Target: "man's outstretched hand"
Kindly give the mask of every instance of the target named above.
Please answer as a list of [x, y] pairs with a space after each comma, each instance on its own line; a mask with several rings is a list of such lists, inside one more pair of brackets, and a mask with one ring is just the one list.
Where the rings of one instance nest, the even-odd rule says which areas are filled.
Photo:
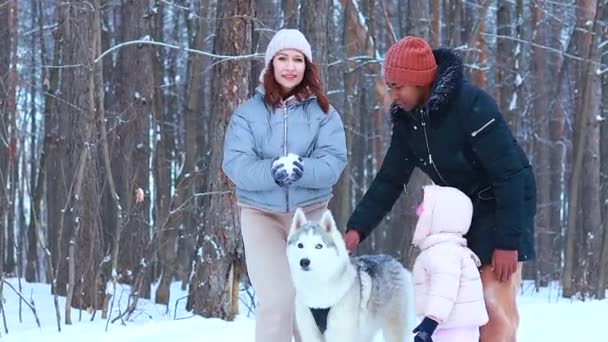
[[351, 229], [346, 232], [344, 239], [347, 251], [348, 251], [349, 255], [353, 253], [354, 250], [359, 243], [361, 239], [360, 240], [360, 235], [357, 230]]

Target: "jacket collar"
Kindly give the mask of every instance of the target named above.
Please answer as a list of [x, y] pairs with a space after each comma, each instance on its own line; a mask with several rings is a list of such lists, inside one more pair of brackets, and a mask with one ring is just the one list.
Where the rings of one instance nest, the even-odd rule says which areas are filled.
[[[294, 96], [290, 96], [289, 98], [284, 101], [288, 108], [290, 108], [310, 102], [310, 101], [318, 98], [315, 94], [311, 94], [310, 96], [305, 99], [299, 100]], [[265, 91], [262, 83], [255, 88], [255, 93], [260, 96], [262, 101], [265, 95]]]
[[[425, 105], [427, 112], [431, 115], [443, 114], [458, 94], [464, 82], [463, 68], [463, 62], [461, 57], [452, 49], [443, 48], [433, 49], [433, 53], [438, 66], [436, 79], [431, 88], [431, 94]], [[393, 102], [390, 109], [390, 114], [393, 121], [401, 117], [407, 117], [406, 112], [401, 109]], [[416, 112], [415, 108], [412, 112]]]

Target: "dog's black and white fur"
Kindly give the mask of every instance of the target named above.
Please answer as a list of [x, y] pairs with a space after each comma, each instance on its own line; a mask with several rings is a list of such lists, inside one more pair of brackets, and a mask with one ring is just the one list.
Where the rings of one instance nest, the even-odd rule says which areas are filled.
[[288, 238], [287, 255], [296, 292], [296, 321], [303, 342], [371, 342], [376, 334], [381, 330], [386, 342], [399, 342], [410, 341], [415, 318], [413, 298], [413, 287], [411, 273], [407, 270], [395, 259], [386, 255], [363, 256], [350, 258], [341, 235], [330, 212], [325, 212], [320, 222], [308, 222], [302, 210], [298, 209], [294, 216]]

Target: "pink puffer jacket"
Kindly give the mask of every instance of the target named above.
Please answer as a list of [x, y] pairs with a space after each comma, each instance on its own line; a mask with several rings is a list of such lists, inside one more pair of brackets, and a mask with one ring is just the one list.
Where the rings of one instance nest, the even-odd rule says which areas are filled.
[[433, 185], [424, 188], [424, 199], [421, 215], [417, 224], [412, 243], [420, 248], [421, 252], [415, 262], [413, 269], [415, 292], [416, 311], [419, 316], [427, 316], [439, 322], [439, 328], [448, 328], [484, 325], [488, 321], [488, 317], [483, 296], [482, 285], [478, 269], [479, 259], [466, 245], [466, 240], [462, 237], [468, 230], [471, 223], [473, 208], [470, 199], [458, 189]]

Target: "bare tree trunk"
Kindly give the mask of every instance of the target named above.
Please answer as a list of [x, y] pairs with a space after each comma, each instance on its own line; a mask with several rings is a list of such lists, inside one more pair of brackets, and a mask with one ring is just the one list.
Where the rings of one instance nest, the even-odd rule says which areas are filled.
[[[377, 77], [374, 84], [374, 88], [376, 97], [376, 104], [374, 105], [372, 129], [368, 131], [367, 139], [371, 139], [372, 145], [367, 153], [373, 156], [371, 165], [368, 168], [368, 176], [365, 183], [366, 186], [370, 184], [380, 168], [390, 140], [391, 124], [387, 119], [387, 114], [390, 108], [391, 100], [386, 84], [382, 76], [381, 64], [376, 71]], [[389, 253], [398, 257], [402, 262], [407, 263], [407, 251], [404, 255], [404, 244], [409, 245], [408, 236], [412, 235], [411, 231], [407, 229], [391, 230], [384, 234], [384, 240], [385, 250]], [[376, 52], [381, 51], [386, 51], [398, 38], [394, 33], [390, 22], [385, 18], [384, 40], [385, 46], [380, 48], [382, 39], [379, 38], [380, 30], [375, 34]], [[393, 214], [388, 216], [385, 226], [390, 226], [393, 215], [398, 215], [395, 211]], [[369, 4], [372, 9], [374, 4]], [[398, 203], [398, 207], [402, 204]]]
[[[158, 258], [160, 262], [161, 275], [154, 302], [167, 305], [170, 297], [170, 285], [176, 271], [176, 245], [179, 226], [183, 224], [180, 211], [173, 213], [171, 202], [175, 201], [182, 202], [187, 200], [187, 193], [181, 190], [179, 184], [174, 195], [172, 197], [171, 182], [171, 149], [175, 140], [173, 125], [172, 123], [176, 121], [171, 113], [176, 110], [177, 102], [173, 96], [169, 103], [168, 110], [164, 111], [162, 94], [160, 90], [162, 81], [162, 77], [160, 61], [154, 58], [152, 67], [156, 92], [154, 99], [155, 114], [154, 121], [157, 128], [155, 136], [160, 137], [156, 142], [154, 161], [155, 169], [156, 203], [156, 216], [155, 223], [158, 242]], [[155, 36], [160, 38], [162, 30], [162, 21], [160, 16], [155, 16]], [[186, 111], [185, 125], [186, 135], [188, 135], [188, 130], [196, 129], [196, 121], [191, 122]], [[193, 172], [191, 165], [183, 164], [182, 172]], [[186, 94], [191, 93], [198, 98], [200, 92], [188, 90]], [[194, 57], [189, 62], [196, 63], [201, 57]], [[192, 142], [190, 137], [186, 136], [186, 145]], [[186, 163], [192, 164], [190, 160], [191, 156], [186, 156]], [[196, 33], [195, 42], [203, 39]], [[169, 76], [170, 79], [175, 79], [175, 74]], [[188, 124], [192, 124], [193, 128], [188, 128]], [[176, 30], [179, 25], [175, 25]]]
[[[115, 108], [116, 78], [121, 76], [115, 70], [116, 65], [115, 60], [117, 50], [113, 54], [106, 57], [99, 62], [102, 66], [104, 86], [103, 84], [104, 113], [99, 113], [104, 116], [104, 124], [98, 123], [98, 127], [102, 133], [102, 143], [101, 154], [98, 158], [103, 161], [101, 171], [106, 174], [106, 180], [111, 173], [115, 186], [116, 182], [116, 178], [113, 172], [106, 169], [111, 166], [111, 162], [105, 163], [105, 148], [104, 144], [107, 144], [109, 156], [111, 157], [118, 143], [113, 119], [117, 115], [112, 112]], [[116, 239], [116, 227], [120, 226], [117, 222], [117, 208], [115, 200], [118, 194], [112, 192], [109, 186], [110, 185], [107, 181], [103, 187], [101, 206], [101, 223], [104, 230], [104, 234], [111, 237], [108, 241], [109, 245], [104, 247], [108, 254], [111, 255]], [[118, 25], [116, 18], [120, 11], [117, 10], [118, 6], [112, 5], [112, 11], [102, 11], [102, 24], [105, 29], [101, 31], [101, 41], [102, 51], [106, 51], [111, 48], [114, 43], [113, 40], [119, 40], [118, 31]], [[101, 6], [105, 8], [114, 0], [101, 0]], [[104, 266], [111, 264], [112, 260]]]
[[[116, 18], [120, 13], [116, 8], [118, 7], [113, 0], [101, 0], [102, 9], [111, 6], [112, 11], [103, 11], [101, 19], [104, 28], [101, 32], [102, 35], [101, 40], [102, 51], [107, 51], [114, 44], [111, 40], [121, 38], [116, 36], [117, 34], [117, 29], [120, 20]], [[119, 76], [118, 73], [114, 72], [115, 65], [114, 58], [109, 58], [109, 56], [101, 61], [104, 81], [104, 108], [110, 108], [115, 101], [115, 93], [116, 89], [115, 84], [115, 78]], [[109, 206], [113, 206], [111, 198]]]
[[[567, 149], [565, 139], [565, 123], [563, 106], [559, 105], [559, 93], [560, 89], [559, 84], [563, 83], [563, 77], [565, 65], [563, 57], [557, 55], [557, 58], [551, 58], [556, 61], [550, 65], [550, 75], [558, 74], [558, 79], [553, 81], [558, 86], [550, 86], [551, 92], [545, 95], [550, 98], [549, 106], [550, 120], [549, 126], [551, 143], [550, 156], [551, 183], [550, 206], [550, 227], [555, 230], [552, 243], [552, 280], [559, 280], [561, 276], [563, 261], [563, 232], [565, 227], [564, 216], [562, 213], [566, 211], [565, 207], [566, 201], [563, 195], [567, 187], [567, 183], [565, 174], [566, 166]], [[561, 20], [554, 20], [552, 36], [548, 45], [558, 49], [562, 47], [558, 38], [562, 36], [562, 25]], [[557, 16], [558, 12], [554, 10], [553, 15]]]
[[11, 134], [9, 142], [9, 162], [11, 191], [10, 191], [8, 220], [7, 229], [6, 263], [4, 269], [5, 273], [14, 275], [16, 270], [15, 249], [15, 228], [16, 230], [15, 206], [17, 202], [18, 167], [19, 145], [18, 147], [17, 120], [17, 97], [18, 75], [17, 71], [18, 59], [17, 43], [18, 39], [18, 9], [17, 0], [9, 0], [9, 30], [11, 38], [11, 70], [9, 74], [9, 104], [10, 126]]
[[[341, 114], [346, 133], [346, 146], [349, 146], [349, 162], [346, 166], [338, 183], [336, 189], [336, 195], [334, 207], [334, 216], [339, 227], [345, 227], [348, 219], [352, 211], [351, 205], [352, 199], [353, 179], [363, 172], [358, 162], [362, 159], [354, 159], [353, 153], [355, 148], [355, 134], [360, 134], [360, 127], [357, 113], [359, 108], [357, 102], [359, 98], [356, 92], [358, 90], [357, 83], [357, 79], [356, 62], [348, 61], [345, 65], [344, 76], [344, 100], [343, 111]], [[343, 6], [345, 15], [344, 18], [344, 34], [345, 60], [357, 56], [363, 49], [356, 35], [359, 15], [358, 9], [350, 0], [346, 0]]]
[[[522, 72], [519, 67], [518, 59], [521, 55], [521, 52], [518, 53], [519, 43], [511, 39], [497, 39], [497, 50], [505, 52], [496, 55], [496, 99], [500, 109], [504, 116], [510, 128], [516, 133], [518, 129], [518, 114], [522, 111], [521, 100], [517, 93], [518, 83], [518, 75]], [[508, 2], [499, 2], [497, 12], [497, 34], [500, 36], [513, 37], [517, 38], [520, 27], [517, 23], [518, 18], [515, 4]]]
[[[118, 275], [121, 282], [133, 283], [133, 278], [142, 268], [142, 261], [150, 234], [149, 213], [150, 204], [149, 195], [149, 171], [150, 147], [149, 134], [151, 117], [154, 113], [155, 85], [152, 65], [157, 53], [154, 47], [144, 45], [140, 47], [134, 46], [127, 46], [118, 51], [117, 62], [119, 73], [117, 77], [116, 112], [121, 114], [116, 118], [117, 143], [116, 150], [112, 156], [112, 166], [118, 194], [121, 200], [121, 206], [126, 213], [124, 219], [124, 228], [115, 226], [114, 230], [121, 230], [120, 244], [129, 247], [119, 249]], [[121, 4], [121, 21], [129, 25], [121, 25], [120, 35], [123, 41], [138, 39], [147, 35], [153, 37], [153, 23], [155, 18], [149, 16], [149, 3], [145, 1], [128, 1]], [[142, 284], [142, 289], [135, 289], [141, 297], [150, 298], [150, 280]], [[135, 193], [142, 189], [147, 199], [140, 203], [136, 202]]]
[[[40, 164], [36, 165], [37, 156], [37, 152], [39, 144], [37, 137], [37, 122], [36, 118], [37, 108], [37, 101], [33, 100], [31, 106], [31, 126], [30, 151], [31, 157], [30, 161], [31, 169], [29, 190], [30, 198], [29, 226], [27, 228], [27, 249], [26, 256], [25, 277], [26, 281], [31, 282], [39, 281], [38, 279], [40, 268], [38, 261], [38, 243], [36, 231], [36, 223], [39, 219], [37, 216], [40, 211], [41, 200], [43, 195], [42, 191], [43, 177], [46, 166], [41, 163], [46, 159], [43, 154], [40, 158]], [[35, 28], [37, 23], [40, 31], [40, 36], [43, 36], [42, 32], [44, 15], [36, 0], [31, 0], [31, 6], [32, 14], [31, 27]], [[38, 94], [39, 86], [36, 82], [37, 67], [36, 64], [36, 54], [33, 53], [31, 59], [33, 70], [30, 82], [32, 86], [32, 99], [38, 99]], [[44, 45], [37, 49], [36, 39], [32, 38], [32, 51], [36, 51], [40, 50], [40, 61], [44, 64], [46, 54]], [[46, 76], [44, 68], [42, 71], [42, 79], [44, 80]], [[21, 213], [25, 216], [25, 210]], [[43, 38], [37, 41], [42, 42]]]
[[440, 45], [441, 37], [441, 28], [440, 19], [441, 7], [442, 5], [441, 0], [432, 0], [432, 5], [431, 34], [431, 39], [429, 42], [432, 46], [437, 47]]
[[487, 64], [486, 45], [484, 37], [481, 33], [485, 31], [485, 20], [491, 0], [485, 0], [478, 12], [470, 17], [474, 18], [472, 29], [468, 38], [467, 49], [464, 57], [464, 61], [469, 67], [469, 71], [474, 84], [482, 88], [487, 88], [487, 75], [485, 71]]
[[[52, 259], [54, 272], [49, 278], [51, 282], [53, 294], [65, 296], [68, 274], [67, 270], [66, 253], [68, 246], [68, 240], [65, 231], [70, 229], [63, 226], [64, 221], [71, 222], [71, 211], [64, 211], [68, 197], [73, 171], [73, 166], [67, 158], [68, 152], [68, 142], [70, 129], [68, 116], [63, 114], [62, 110], [66, 103], [62, 101], [56, 101], [56, 94], [61, 94], [63, 89], [70, 87], [65, 85], [65, 80], [62, 76], [68, 69], [56, 68], [50, 68], [49, 84], [45, 97], [45, 148], [44, 153], [47, 157], [46, 174], [46, 215], [48, 244]], [[56, 6], [58, 27], [54, 35], [54, 53], [52, 65], [62, 65], [64, 61], [65, 43], [64, 39], [69, 32], [67, 23], [68, 17], [68, 6]]]
[[[17, 223], [16, 252], [16, 276], [18, 279], [19, 291], [21, 291], [21, 282], [23, 277], [24, 267], [24, 254], [27, 250], [26, 241], [26, 221], [25, 198], [28, 194], [28, 189], [29, 185], [26, 185], [30, 179], [26, 176], [19, 176], [19, 172], [21, 172], [25, 175], [27, 172], [27, 162], [26, 164], [27, 154], [24, 147], [19, 159], [19, 170], [16, 170], [14, 179], [18, 181], [18, 189], [16, 189], [17, 194], [15, 198], [17, 202], [17, 212], [18, 218]], [[23, 133], [20, 137], [20, 146], [25, 147], [27, 138]], [[22, 308], [22, 304], [20, 301], [19, 307], [20, 311]], [[30, 90], [30, 96], [35, 94]]]
[[9, 147], [8, 149], [10, 116], [8, 99], [11, 95], [8, 83], [11, 65], [11, 34], [9, 28], [10, 26], [9, 7], [7, 2], [0, 9], [0, 27], [4, 28], [0, 30], [0, 129], [0, 228], [0, 275], [4, 273], [5, 253], [6, 249], [5, 242], [5, 229], [7, 222], [8, 204], [8, 200], [6, 192], [8, 181]]
[[[222, 152], [225, 129], [231, 114], [238, 104], [247, 97], [250, 73], [250, 63], [246, 61], [225, 61], [213, 67], [214, 86], [212, 92], [212, 98], [223, 99], [212, 103], [211, 111], [214, 130], [211, 141], [211, 159], [209, 174], [216, 175], [209, 178], [207, 190], [213, 193], [204, 225], [199, 233], [197, 244], [198, 255], [190, 284], [191, 293], [188, 305], [197, 314], [207, 317], [216, 317], [232, 321], [238, 310], [238, 290], [243, 253], [240, 236], [240, 229], [234, 207], [232, 188], [226, 176], [221, 172]], [[250, 0], [225, 0], [218, 4], [217, 15], [218, 21], [216, 32], [215, 53], [227, 55], [237, 55], [247, 53], [251, 50], [251, 21], [246, 17], [254, 14], [254, 3]], [[223, 193], [230, 191], [229, 196]]]
[[282, 2], [283, 15], [284, 19], [284, 23], [283, 28], [289, 28], [293, 29], [298, 27], [298, 0], [281, 0]]
[[[398, 18], [398, 25], [397, 40], [400, 38], [410, 34], [408, 30], [409, 22], [409, 0], [397, 0], [396, 9], [396, 14]], [[391, 46], [387, 43], [387, 49]]]
[[[109, 142], [109, 135], [107, 130], [106, 109], [106, 94], [111, 92], [105, 92], [104, 71], [109, 67], [106, 61], [94, 65], [93, 75], [96, 94], [95, 101], [97, 110], [95, 119], [100, 133], [101, 146], [99, 156], [106, 178], [108, 193], [102, 195], [102, 203], [109, 200], [105, 207], [99, 209], [104, 223], [103, 216], [112, 214], [116, 215], [104, 222], [115, 222], [117, 231], [112, 231], [102, 224], [103, 233], [112, 236], [112, 242], [104, 244], [103, 250], [110, 250], [109, 257], [105, 257], [101, 264], [97, 274], [98, 283], [101, 289], [105, 290], [102, 296], [100, 296], [101, 303], [96, 303], [96, 307], [101, 306], [102, 318], [106, 320], [111, 298], [116, 299], [115, 292], [117, 284], [119, 251], [121, 246], [120, 241], [121, 233], [125, 226], [124, 221], [125, 213], [120, 203], [120, 199], [116, 187], [110, 159]], [[99, 22], [94, 28], [95, 45], [94, 50], [98, 54], [108, 46], [108, 33], [101, 30], [103, 18], [101, 11], [97, 9], [94, 22]], [[101, 9], [105, 5], [107, 0], [100, 0]], [[107, 288], [108, 281], [112, 281], [112, 286]]]
[[[575, 272], [575, 265], [580, 265], [575, 248], [577, 244], [577, 236], [584, 238], [577, 232], [582, 232], [582, 220], [578, 219], [584, 214], [581, 196], [581, 192], [583, 188], [584, 162], [585, 151], [587, 150], [587, 137], [590, 119], [593, 114], [593, 79], [598, 76], [592, 71], [592, 64], [583, 62], [575, 76], [579, 79], [575, 83], [583, 90], [575, 101], [576, 125], [573, 152], [574, 158], [569, 188], [568, 218], [565, 255], [565, 264], [562, 278], [563, 296], [568, 298], [580, 291], [584, 285], [580, 283], [581, 279], [577, 279]], [[586, 23], [595, 21], [596, 9], [596, 0], [578, 0], [577, 5], [576, 26], [581, 29], [576, 30], [572, 38], [575, 40], [577, 56], [587, 59], [591, 57], [592, 42], [591, 27]], [[579, 253], [584, 251], [579, 249]]]
[[[375, 44], [373, 15], [374, 1], [366, 1], [363, 10], [354, 0], [341, 0], [340, 4], [344, 11], [344, 22], [343, 31], [346, 63], [344, 63], [344, 96], [343, 109], [341, 114], [346, 131], [346, 139], [348, 148], [349, 161], [336, 187], [336, 197], [332, 204], [332, 209], [339, 227], [345, 227], [347, 220], [352, 212], [353, 199], [359, 201], [364, 192], [366, 167], [368, 151], [367, 144], [369, 135], [363, 130], [369, 128], [366, 120], [368, 116], [366, 107], [363, 100], [363, 95], [366, 84], [360, 79], [362, 69], [359, 63], [352, 59], [357, 56], [367, 56], [374, 59], [377, 51]], [[370, 73], [380, 74], [377, 66], [370, 64], [366, 69]], [[378, 93], [374, 94], [381, 105], [386, 88], [382, 81], [383, 89], [382, 94]], [[373, 245], [373, 236], [369, 243], [362, 245], [365, 249], [369, 244]], [[360, 21], [365, 17], [366, 21]], [[377, 87], [375, 91], [381, 91]]]
[[[476, 68], [472, 70], [473, 78], [473, 82], [482, 89], [486, 89], [488, 86], [487, 74], [486, 70], [488, 69], [487, 50], [486, 42], [484, 38], [481, 34], [477, 36], [475, 44], [475, 48], [477, 51], [477, 55]], [[485, 22], [480, 18], [480, 32], [485, 32]]]
[[[198, 151], [205, 151], [206, 152], [197, 154], [196, 164], [199, 170], [209, 170], [211, 155], [211, 142], [212, 136], [215, 131], [214, 123], [212, 120], [213, 115], [211, 107], [214, 101], [205, 101], [205, 98], [211, 98], [211, 92], [215, 87], [213, 75], [211, 72], [214, 60], [202, 60], [202, 68], [207, 71], [202, 75], [202, 82], [203, 96], [201, 105], [202, 109], [202, 114], [197, 123], [197, 131], [196, 138]], [[186, 246], [188, 252], [185, 270], [187, 270], [188, 278], [185, 283], [182, 281], [182, 288], [186, 289], [192, 278], [193, 268], [196, 264], [197, 240], [199, 236], [199, 232], [204, 225], [206, 215], [209, 211], [209, 196], [197, 196], [194, 200], [194, 206], [191, 214], [184, 219], [188, 223], [185, 227], [187, 239], [181, 239], [182, 246]], [[215, 34], [218, 22], [216, 20], [218, 3], [215, 1], [203, 1], [200, 6], [209, 6], [205, 9], [201, 8], [201, 15], [205, 18], [204, 22], [206, 25], [207, 37], [203, 45], [207, 51], [214, 51], [217, 38]], [[208, 179], [212, 176], [207, 172], [201, 174], [197, 174], [194, 187], [196, 193], [203, 193], [207, 191], [208, 187]]]
[[[208, 121], [208, 113], [205, 109], [204, 95], [202, 99], [200, 94], [205, 94], [207, 78], [203, 72], [205, 65], [205, 59], [198, 57], [192, 56], [189, 63], [188, 80], [186, 95], [187, 95], [184, 122], [185, 127], [184, 142], [186, 154], [182, 175], [186, 176], [187, 171], [192, 178], [189, 185], [181, 181], [182, 177], [177, 180], [178, 188], [182, 185], [184, 190], [188, 192], [188, 196], [193, 196], [197, 185], [204, 183], [204, 176], [196, 172], [199, 158], [204, 158], [202, 151], [208, 150], [205, 135], [209, 131], [205, 128]], [[192, 265], [196, 237], [195, 233], [196, 229], [195, 219], [198, 207], [195, 198], [190, 205], [182, 212], [180, 229], [178, 241], [178, 272], [182, 285], [182, 289], [186, 290]], [[200, 4], [200, 12], [206, 19], [201, 21], [194, 39], [194, 48], [203, 50], [211, 43], [204, 41], [214, 33], [209, 23], [213, 16], [209, 0], [203, 0]], [[176, 199], [175, 207], [180, 207], [182, 199]], [[182, 194], [178, 189], [175, 194]]]
[[[600, 260], [597, 284], [597, 299], [604, 299], [606, 295], [606, 290], [608, 287], [608, 103], [602, 101], [600, 129], [600, 188], [601, 222], [601, 227], [603, 231], [602, 236], [603, 236], [601, 245]], [[600, 6], [598, 21], [604, 21], [608, 20], [608, 1], [603, 0]], [[602, 98], [608, 97], [608, 73], [602, 74]], [[604, 54], [600, 59], [605, 68], [608, 63], [608, 54]], [[604, 30], [601, 41], [608, 41], [608, 31]]]
[[432, 29], [431, 24], [431, 1], [405, 0], [406, 4], [407, 13], [405, 16], [406, 19], [405, 32], [402, 32], [402, 36], [407, 35], [413, 35], [421, 37], [430, 42], [431, 40]]
[[[369, 114], [373, 112], [372, 108], [382, 109], [383, 97], [387, 94], [386, 82], [382, 93], [371, 92], [368, 87], [376, 85], [370, 79], [374, 74], [381, 78], [381, 66], [370, 61], [380, 54], [377, 50], [375, 37], [376, 25], [374, 9], [376, 8], [376, 0], [365, 0], [358, 7], [359, 13], [350, 12], [352, 19], [356, 24], [354, 34], [354, 46], [358, 49], [357, 54], [369, 58], [370, 62], [361, 61], [350, 65], [352, 76], [356, 77], [356, 82], [352, 100], [353, 110], [354, 117], [357, 122], [356, 130], [353, 135], [351, 151], [351, 163], [355, 172], [344, 176], [351, 179], [352, 184], [348, 200], [351, 204], [354, 197], [358, 202], [365, 194], [365, 190], [374, 179], [369, 176], [374, 168], [374, 161], [369, 158], [374, 142], [370, 139], [373, 135], [374, 129], [372, 125], [374, 117]], [[368, 244], [363, 244], [359, 253], [370, 253], [370, 246], [394, 255], [398, 254], [398, 250], [388, 245], [393, 232], [382, 232], [371, 236]]]
[[311, 45], [313, 57], [313, 62], [319, 66], [321, 80], [326, 87], [328, 80], [327, 68], [328, 60], [328, 53], [329, 19], [331, 12], [331, 1], [327, 0], [318, 0], [316, 1], [303, 1], [300, 8], [300, 30], [307, 38]]
[[[60, 198], [63, 194], [56, 193], [62, 186], [57, 182], [60, 178], [60, 169], [50, 167], [59, 165], [59, 154], [58, 145], [59, 135], [58, 130], [59, 124], [56, 110], [53, 106], [54, 98], [53, 94], [59, 92], [59, 68], [46, 69], [42, 68], [43, 79], [44, 103], [43, 109], [44, 121], [44, 135], [37, 187], [46, 186], [47, 191], [41, 194], [41, 198], [33, 204], [33, 208], [38, 211], [30, 214], [30, 229], [34, 228], [37, 238], [41, 237], [42, 228], [39, 224], [42, 220], [40, 209], [40, 205], [44, 198], [46, 205], [46, 230], [48, 237], [46, 242], [38, 241], [47, 245], [51, 261], [47, 269], [46, 276], [47, 282], [51, 283], [52, 294], [57, 295], [57, 283], [53, 281], [56, 273], [48, 270], [56, 270], [57, 265], [57, 243], [59, 236], [59, 209], [61, 205], [57, 202], [48, 200], [55, 200]], [[53, 56], [50, 60], [46, 58], [46, 45], [42, 34], [40, 35], [41, 55], [41, 61], [59, 65], [61, 57], [61, 46], [60, 42], [64, 31], [58, 28], [53, 34], [54, 46]], [[63, 24], [62, 8], [56, 7], [56, 15], [58, 26]], [[43, 0], [39, 0], [40, 25], [43, 25], [44, 9]], [[36, 226], [31, 227], [32, 223]]]
[[[598, 122], [591, 118], [585, 133], [587, 144], [584, 152], [581, 201], [584, 203], [581, 228], [584, 233], [583, 239], [584, 247], [584, 263], [579, 265], [583, 270], [584, 278], [581, 279], [584, 286], [582, 290], [586, 297], [597, 297], [598, 271], [601, 267], [600, 262], [603, 233], [601, 225], [601, 216], [600, 189], [597, 184], [600, 184], [600, 165], [598, 157], [600, 153], [600, 135]], [[590, 115], [595, 116], [594, 114], [599, 112], [600, 94], [599, 78], [595, 73], [591, 72], [593, 80], [589, 80], [592, 94], [589, 97], [589, 102]], [[592, 56], [593, 60], [597, 60], [597, 56]]]
[[[412, 266], [415, 259], [416, 251], [411, 248], [411, 240], [413, 236], [413, 229], [417, 221], [415, 213], [415, 209], [417, 205], [417, 199], [409, 189], [419, 189], [423, 186], [430, 183], [430, 178], [425, 174], [416, 168], [411, 176], [404, 193], [398, 200], [392, 210], [386, 223], [388, 231], [404, 231], [400, 241], [401, 251], [401, 259], [407, 266]], [[430, 2], [416, 1], [411, 0], [409, 3], [410, 8], [409, 17], [413, 19], [409, 23], [409, 27], [407, 33], [421, 37], [428, 41], [430, 40], [431, 36], [430, 26], [428, 24], [430, 21]], [[403, 229], [403, 227], [410, 227], [410, 229]]]
[[[549, 281], [553, 278], [552, 270], [554, 266], [552, 245], [555, 237], [559, 232], [551, 224], [551, 178], [552, 171], [550, 167], [550, 147], [549, 127], [551, 112], [547, 111], [549, 96], [541, 92], [547, 87], [536, 87], [536, 92], [533, 96], [534, 120], [533, 124], [534, 130], [534, 167], [537, 180], [538, 206], [536, 220], [535, 239], [538, 252], [536, 259], [536, 272], [535, 277], [537, 286], [547, 286]], [[547, 67], [545, 49], [538, 47], [547, 45], [547, 36], [549, 28], [546, 23], [547, 19], [543, 16], [546, 10], [535, 4], [530, 4], [532, 15], [532, 25], [535, 31], [535, 41], [536, 45], [532, 47], [533, 60], [531, 73], [534, 84], [544, 85], [550, 75], [546, 75]]]
[[[0, 46], [4, 45], [4, 56], [0, 56], [0, 90], [0, 118], [3, 122], [0, 126], [0, 150], [0, 173], [0, 222], [3, 232], [0, 232], [0, 247], [3, 251], [0, 255], [3, 272], [10, 274], [15, 273], [15, 220], [16, 184], [17, 152], [18, 147], [16, 127], [17, 103], [17, 26], [17, 0], [8, 0], [4, 4], [5, 9], [0, 9], [0, 22], [5, 22], [5, 28]], [[3, 235], [6, 228], [6, 236]]]
[[[527, 143], [528, 138], [526, 134], [526, 127], [523, 122], [528, 110], [526, 105], [528, 101], [527, 90], [527, 83], [523, 77], [530, 67], [530, 49], [524, 47], [523, 43], [519, 42], [515, 47], [516, 51], [514, 52], [517, 66], [516, 72], [518, 73], [514, 81], [515, 87], [515, 93], [516, 99], [515, 104], [520, 110], [511, 116], [511, 126], [520, 142], [525, 146]], [[515, 28], [515, 35], [516, 39], [523, 40], [526, 33], [526, 26], [524, 17], [525, 13], [523, 4], [524, 0], [516, 0], [515, 9], [515, 20], [517, 24]]]
[[[258, 0], [256, 3], [256, 21], [254, 22], [253, 47], [253, 52], [258, 53], [264, 53], [271, 38], [281, 25], [281, 17], [282, 15], [280, 6], [277, 2], [277, 0]], [[252, 61], [250, 91], [252, 92], [259, 84], [259, 76], [264, 66], [264, 58], [259, 58]]]
[[445, 0], [449, 3], [444, 5], [444, 11], [446, 11], [446, 18], [448, 13], [449, 15], [450, 21], [444, 24], [449, 28], [448, 32], [447, 39], [449, 46], [456, 47], [461, 46], [463, 42], [463, 34], [464, 29], [463, 22], [463, 6], [464, 2], [459, 0]]
[[65, 324], [72, 324], [71, 307], [99, 309], [103, 300], [103, 284], [98, 283], [98, 270], [103, 258], [101, 233], [99, 223], [99, 190], [97, 174], [96, 114], [97, 108], [94, 57], [100, 53], [100, 35], [96, 34], [100, 28], [99, 14], [100, 8], [98, 0], [91, 6], [85, 5], [84, 0], [73, 0], [68, 4], [65, 37], [68, 43], [64, 45], [64, 62], [70, 65], [80, 65], [63, 74], [62, 93], [65, 102], [59, 106], [62, 114], [69, 117], [70, 125], [68, 143], [70, 148], [64, 158], [70, 161], [74, 171], [73, 176], [68, 179], [70, 186], [66, 208], [73, 213], [73, 222], [63, 222], [71, 228], [65, 234], [69, 236], [68, 255], [68, 283], [66, 301]]
[[[343, 120], [345, 120], [344, 103], [344, 71], [346, 67], [346, 63], [335, 63], [327, 68], [328, 76], [328, 81], [325, 85], [328, 96], [330, 102], [340, 114]], [[344, 24], [345, 12], [342, 10], [336, 12], [336, 15], [329, 16], [329, 34], [328, 41], [331, 46], [341, 47], [343, 44], [344, 36], [343, 32]], [[339, 227], [343, 228], [345, 223], [343, 217], [341, 220], [335, 216], [342, 204], [341, 192], [340, 188], [341, 180], [339, 180], [334, 188], [334, 196], [329, 203], [328, 208], [334, 215], [337, 220]], [[331, 62], [344, 59], [345, 50], [341, 48], [328, 49], [328, 60]], [[342, 173], [341, 177], [345, 177], [346, 171]], [[332, 6], [341, 6], [341, 4], [332, 4]], [[346, 128], [346, 134], [348, 134], [348, 129]], [[351, 148], [348, 144], [347, 149]], [[346, 151], [350, 154], [350, 150]], [[349, 162], [351, 157], [349, 154]]]
[[[587, 80], [589, 94], [587, 99], [588, 112], [578, 112], [589, 114], [589, 124], [585, 133], [587, 142], [583, 164], [583, 185], [581, 197], [583, 205], [583, 228], [585, 233], [584, 240], [586, 251], [584, 268], [586, 268], [584, 281], [585, 285], [584, 292], [587, 296], [598, 297], [598, 270], [602, 267], [600, 263], [603, 235], [601, 211], [602, 211], [601, 190], [598, 186], [601, 182], [600, 171], [600, 123], [596, 118], [600, 110], [601, 98], [601, 79], [595, 71], [596, 66], [588, 62], [588, 73], [580, 76]], [[589, 55], [589, 60], [596, 61], [600, 59], [599, 47], [602, 42], [601, 37], [605, 29], [605, 23], [600, 21], [600, 17], [596, 17], [592, 25], [587, 24], [588, 29], [592, 29], [591, 36], [591, 45]], [[589, 9], [597, 14], [601, 13], [600, 0], [589, 6], [597, 6]]]

